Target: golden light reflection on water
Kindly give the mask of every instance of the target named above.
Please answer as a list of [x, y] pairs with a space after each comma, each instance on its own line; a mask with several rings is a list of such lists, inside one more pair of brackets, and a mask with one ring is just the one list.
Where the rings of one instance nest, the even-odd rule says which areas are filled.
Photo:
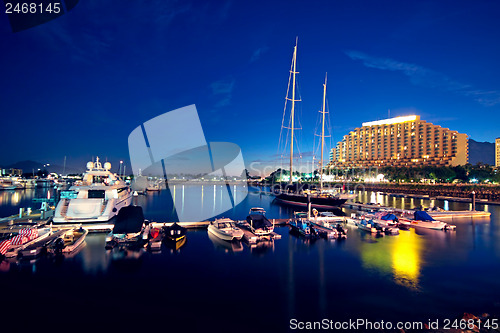
[[20, 192], [15, 192], [12, 197], [12, 204], [17, 205], [20, 201], [21, 197], [19, 193]]
[[399, 236], [388, 236], [382, 239], [378, 239], [377, 243], [363, 243], [361, 247], [361, 259], [365, 268], [377, 270], [384, 274], [392, 274], [395, 282], [408, 288], [418, 290], [419, 288], [419, 279], [422, 263], [423, 265], [422, 252], [425, 241], [422, 237], [418, 235], [412, 229], [408, 231], [401, 231]]

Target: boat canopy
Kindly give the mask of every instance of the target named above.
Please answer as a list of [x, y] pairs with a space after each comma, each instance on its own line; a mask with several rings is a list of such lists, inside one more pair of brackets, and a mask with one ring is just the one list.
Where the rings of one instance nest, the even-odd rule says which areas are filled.
[[423, 211], [415, 211], [414, 214], [414, 218], [415, 220], [424, 221], [434, 221], [434, 220], [427, 212]]
[[141, 231], [144, 221], [144, 217], [142, 207], [138, 206], [128, 206], [121, 208], [116, 218], [113, 230], [113, 234], [119, 234], [136, 233]]
[[389, 213], [383, 216], [381, 216], [381, 220], [390, 221], [398, 221], [398, 220], [397, 216], [391, 213]]
[[272, 223], [263, 215], [255, 214], [250, 214], [247, 218], [247, 222], [255, 229], [262, 229], [272, 227]]

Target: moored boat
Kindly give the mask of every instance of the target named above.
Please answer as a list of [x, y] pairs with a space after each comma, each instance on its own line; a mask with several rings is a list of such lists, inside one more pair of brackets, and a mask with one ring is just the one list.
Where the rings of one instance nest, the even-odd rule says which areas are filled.
[[269, 221], [265, 215], [265, 210], [259, 207], [255, 207], [250, 209], [249, 214], [246, 219], [248, 225], [251, 232], [257, 236], [266, 236], [271, 234], [274, 230], [274, 225]]
[[348, 200], [345, 198], [341, 198], [337, 196], [329, 195], [311, 195], [296, 193], [287, 193], [283, 192], [276, 195], [276, 199], [284, 204], [303, 207], [307, 207], [309, 200], [313, 208], [326, 210], [330, 209], [337, 208], [346, 202]]
[[18, 234], [8, 239], [4, 246], [8, 245], [8, 248], [4, 255], [6, 258], [10, 258], [17, 257], [20, 251], [31, 245], [36, 242], [43, 240], [52, 234], [52, 227], [46, 227], [44, 228], [24, 228], [19, 230]]
[[363, 216], [359, 219], [357, 219], [355, 223], [357, 227], [361, 230], [366, 231], [370, 233], [380, 235], [384, 235], [384, 230], [380, 229], [382, 228], [377, 228], [373, 222], [374, 221], [368, 220], [366, 220]]
[[422, 228], [436, 230], [455, 230], [456, 226], [448, 224], [444, 222], [436, 220], [430, 216], [427, 212], [423, 211], [414, 211], [413, 214], [410, 212], [404, 212], [400, 218], [400, 222], [414, 228]]
[[41, 255], [46, 253], [48, 248], [49, 244], [64, 234], [65, 230], [57, 230], [52, 232], [48, 236], [41, 239], [38, 239], [29, 245], [25, 246], [21, 249], [18, 250], [18, 257], [25, 259], [35, 258]]
[[314, 217], [309, 219], [312, 225], [317, 228], [325, 229], [329, 232], [330, 238], [335, 238], [340, 239], [347, 238], [347, 230], [341, 225], [345, 223], [345, 218], [333, 215], [334, 214], [330, 212], [326, 212], [320, 213], [314, 209], [313, 210]]
[[87, 162], [88, 169], [85, 173], [82, 180], [76, 183], [67, 191], [61, 191], [60, 200], [56, 208], [53, 220], [54, 224], [87, 223], [105, 223], [117, 215], [122, 208], [130, 205], [132, 201], [132, 192], [129, 186], [119, 177], [115, 174], [110, 172], [111, 165], [108, 161], [102, 166], [97, 157], [95, 162]]
[[230, 241], [235, 240], [233, 239], [240, 240], [244, 236], [244, 232], [234, 224], [236, 223], [232, 220], [227, 218], [217, 219], [215, 221], [211, 222], [207, 229], [209, 233], [223, 240]]
[[142, 248], [147, 242], [149, 231], [149, 224], [146, 224], [141, 206], [128, 206], [121, 209], [117, 216], [113, 229], [106, 237], [106, 249], [112, 249], [116, 247], [125, 248], [123, 247], [132, 248]]
[[80, 246], [82, 245], [88, 233], [88, 229], [78, 228], [72, 228], [67, 230], [59, 237], [50, 244], [49, 243], [48, 251], [55, 253], [70, 253], [76, 250]]
[[294, 213], [294, 218], [289, 221], [289, 225], [291, 229], [291, 232], [294, 232], [306, 238], [314, 239], [319, 238], [320, 235], [317, 231], [311, 224], [307, 217], [307, 213]]
[[176, 222], [171, 225], [162, 227], [161, 231], [163, 234], [163, 243], [168, 247], [174, 250], [178, 250], [181, 247], [186, 243], [186, 237], [187, 229], [181, 226]]
[[[323, 191], [323, 173], [324, 165], [323, 160], [325, 129], [326, 101], [326, 90], [327, 78], [325, 74], [325, 82], [323, 86], [323, 97], [322, 118], [321, 148], [320, 171], [320, 189], [316, 192], [309, 191], [304, 188], [300, 189], [294, 183], [293, 161], [294, 151], [294, 141], [295, 103], [301, 99], [296, 100], [296, 83], [297, 47], [297, 40], [293, 54], [292, 62], [288, 84], [289, 88], [285, 100], [286, 102], [291, 101], [290, 127], [285, 127], [289, 130], [290, 136], [290, 157], [288, 186], [284, 188], [279, 187], [279, 191], [275, 195], [277, 201], [287, 205], [306, 207], [310, 204], [312, 208], [321, 209], [331, 209], [336, 208], [345, 203], [349, 197], [341, 197], [337, 194], [329, 193]], [[291, 89], [292, 96], [288, 96]], [[285, 113], [282, 118], [285, 119]], [[282, 129], [285, 128], [282, 123]]]

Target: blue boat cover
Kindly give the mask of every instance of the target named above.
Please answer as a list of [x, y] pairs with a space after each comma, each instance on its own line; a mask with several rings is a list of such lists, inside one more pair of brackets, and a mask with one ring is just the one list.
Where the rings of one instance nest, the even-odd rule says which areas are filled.
[[382, 220], [391, 221], [398, 221], [398, 220], [397, 216], [391, 213], [389, 213], [381, 217]]
[[434, 220], [427, 212], [423, 211], [415, 211], [414, 214], [414, 218], [415, 220], [424, 221], [434, 221]]

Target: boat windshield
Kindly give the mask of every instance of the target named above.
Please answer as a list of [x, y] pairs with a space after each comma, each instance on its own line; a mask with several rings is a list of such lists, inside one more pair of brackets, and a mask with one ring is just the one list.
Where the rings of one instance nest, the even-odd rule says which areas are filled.
[[94, 175], [92, 181], [93, 184], [98, 184], [102, 183], [108, 185], [110, 181], [109, 177], [108, 176], [104, 176]]
[[228, 222], [221, 222], [218, 224], [218, 228], [231, 228], [231, 224]]
[[266, 212], [265, 211], [263, 208], [251, 208], [249, 214], [260, 214], [265, 215]]

